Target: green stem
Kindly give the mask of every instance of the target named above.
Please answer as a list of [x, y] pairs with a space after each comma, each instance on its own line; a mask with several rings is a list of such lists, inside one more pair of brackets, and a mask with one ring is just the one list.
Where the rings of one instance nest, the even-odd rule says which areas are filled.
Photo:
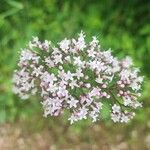
[[119, 102], [119, 101], [111, 91], [109, 89], [109, 92], [112, 96], [115, 101], [121, 106], [125, 106], [123, 104]]

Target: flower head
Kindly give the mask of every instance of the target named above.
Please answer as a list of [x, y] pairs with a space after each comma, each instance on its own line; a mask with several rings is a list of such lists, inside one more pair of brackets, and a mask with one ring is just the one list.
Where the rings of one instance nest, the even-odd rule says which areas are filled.
[[115, 122], [127, 123], [135, 115], [133, 111], [143, 105], [138, 100], [140, 94], [143, 77], [139, 75], [139, 69], [133, 67], [133, 62], [131, 58], [127, 56], [127, 57], [121, 60], [113, 56], [110, 49], [105, 51], [101, 50], [98, 39], [93, 36], [91, 42], [87, 43], [85, 41], [85, 35], [82, 31], [76, 39], [68, 39], [66, 38], [60, 42], [56, 46], [52, 46], [51, 41], [45, 40], [44, 42], [40, 41], [38, 37], [34, 37], [32, 41], [30, 41], [28, 47], [21, 51], [20, 58], [18, 65], [18, 69], [14, 71], [13, 82], [14, 84], [13, 91], [23, 99], [27, 99], [32, 95], [39, 93], [44, 112], [44, 116], [58, 116], [64, 112], [64, 110], [69, 110], [70, 114], [69, 121], [70, 119], [71, 124], [79, 120], [91, 118], [93, 122], [97, 121], [99, 118], [101, 110], [105, 107], [105, 101], [111, 104], [111, 112], [110, 117]]

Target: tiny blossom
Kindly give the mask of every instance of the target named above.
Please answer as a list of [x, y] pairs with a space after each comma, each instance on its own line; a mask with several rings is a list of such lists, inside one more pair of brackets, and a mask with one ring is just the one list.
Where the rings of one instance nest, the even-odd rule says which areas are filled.
[[120, 106], [117, 106], [115, 103], [112, 107], [113, 113], [119, 113], [120, 111]]
[[122, 62], [122, 66], [125, 68], [127, 68], [131, 66], [132, 64], [132, 59], [130, 57], [126, 57]]
[[52, 67], [54, 67], [54, 62], [50, 57], [46, 57], [44, 61], [45, 61], [46, 65], [51, 68]]
[[75, 46], [75, 49], [79, 50], [83, 50], [86, 46], [84, 38], [85, 36], [83, 32], [82, 31], [79, 35], [78, 40], [77, 38], [77, 42], [75, 39], [72, 40]]
[[33, 41], [31, 42], [38, 44], [39, 42], [39, 38], [37, 37], [33, 37]]
[[111, 116], [111, 118], [115, 123], [120, 121], [120, 114], [116, 114], [112, 113]]
[[66, 56], [65, 59], [66, 61], [70, 62], [71, 60], [70, 56]]
[[72, 89], [75, 87], [79, 87], [77, 83], [77, 80], [72, 80], [69, 84], [69, 85], [71, 88]]
[[69, 119], [71, 124], [72, 124], [76, 121], [78, 120], [77, 117], [77, 115], [73, 113], [69, 118], [68, 121]]
[[79, 56], [78, 57], [74, 57], [74, 64], [79, 66], [79, 67], [83, 65], [83, 62], [81, 60]]
[[61, 49], [66, 52], [66, 50], [70, 49], [69, 48], [70, 42], [70, 40], [67, 40], [66, 38], [59, 43]]
[[128, 96], [124, 97], [123, 96], [124, 104], [125, 106], [129, 106], [132, 102], [130, 98], [131, 97], [126, 97]]
[[34, 65], [33, 67], [33, 71], [31, 75], [35, 75], [37, 77], [42, 74], [42, 70], [44, 67], [43, 66], [39, 66], [37, 69]]
[[62, 64], [63, 63], [62, 59], [62, 55], [60, 54], [56, 54], [58, 55], [54, 55], [53, 59], [54, 57], [54, 63], [56, 64], [61, 63]]
[[65, 86], [61, 87], [58, 88], [58, 92], [57, 93], [58, 97], [68, 97], [68, 91], [67, 91]]
[[92, 84], [88, 83], [84, 85], [88, 88], [92, 87], [91, 86], [91, 85]]
[[83, 74], [81, 69], [79, 69], [81, 68], [77, 69], [75, 74], [78, 80], [79, 79], [82, 77], [84, 77], [84, 74]]
[[124, 114], [122, 114], [121, 119], [120, 123], [121, 122], [125, 122], [126, 123], [130, 120], [128, 116]]
[[93, 36], [92, 39], [93, 39], [90, 43], [90, 45], [94, 47], [95, 48], [99, 42], [97, 38], [98, 37]]
[[95, 113], [95, 111], [91, 111], [90, 114], [89, 114], [92, 119], [92, 122], [96, 122], [98, 120], [97, 117], [98, 119], [98, 114]]
[[65, 74], [65, 78], [66, 82], [68, 80], [73, 80], [73, 78], [74, 74], [69, 71]]
[[96, 52], [93, 50], [88, 50], [87, 53], [88, 51], [88, 56], [91, 57], [95, 57]]
[[43, 108], [45, 117], [50, 116], [60, 116], [65, 110], [69, 112], [69, 120], [71, 124], [82, 119], [91, 119], [93, 123], [101, 118], [101, 111], [105, 105], [105, 101], [110, 102], [111, 110], [109, 116], [113, 122], [128, 123], [135, 115], [134, 110], [142, 106], [142, 103], [137, 100], [141, 95], [141, 90], [144, 77], [139, 75], [141, 70], [134, 67], [132, 59], [128, 56], [121, 60], [120, 60], [112, 55], [111, 49], [106, 50], [102, 50], [97, 37], [93, 36], [91, 41], [88, 44], [85, 39], [85, 35], [82, 31], [78, 36], [78, 38], [69, 39], [65, 38], [56, 45], [52, 45], [51, 41], [45, 40], [44, 42], [40, 41], [38, 37], [34, 37], [29, 43], [27, 47], [20, 52], [20, 57], [17, 70], [14, 71], [13, 80], [13, 91], [21, 97], [21, 99], [27, 99], [34, 95], [40, 96], [41, 104]]
[[100, 76], [98, 76], [95, 81], [98, 83], [103, 83], [102, 80], [103, 82], [103, 78], [100, 77]]
[[87, 118], [88, 110], [87, 108], [83, 107], [79, 109], [79, 114], [78, 112], [79, 120], [84, 119], [86, 119]]
[[43, 44], [42, 42], [42, 49], [47, 51], [48, 50], [51, 43], [50, 41], [46, 40], [45, 40]]
[[70, 108], [75, 107], [77, 107], [78, 100], [76, 100], [73, 98], [71, 98], [68, 102]]

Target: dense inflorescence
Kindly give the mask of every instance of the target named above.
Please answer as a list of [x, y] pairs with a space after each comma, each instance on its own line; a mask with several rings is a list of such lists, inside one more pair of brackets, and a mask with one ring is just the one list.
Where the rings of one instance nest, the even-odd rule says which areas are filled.
[[64, 110], [69, 110], [70, 114], [69, 121], [70, 119], [71, 124], [76, 121], [88, 118], [91, 118], [93, 122], [99, 119], [100, 113], [105, 101], [109, 101], [111, 108], [110, 118], [115, 122], [128, 122], [135, 115], [134, 110], [138, 107], [142, 107], [141, 103], [137, 100], [140, 95], [141, 85], [143, 81], [143, 77], [139, 75], [139, 69], [133, 67], [132, 60], [129, 56], [119, 61], [116, 57], [112, 56], [110, 49], [106, 51], [102, 51], [98, 41], [96, 37], [92, 37], [92, 41], [88, 43], [85, 42], [85, 36], [83, 32], [81, 32], [77, 39], [65, 39], [58, 43], [57, 48], [50, 41], [46, 40], [42, 43], [36, 36], [28, 44], [27, 48], [22, 50], [20, 55], [20, 59], [18, 64], [19, 68], [15, 71], [13, 79], [14, 85], [13, 91], [23, 99], [28, 99], [32, 95], [39, 95], [42, 99], [41, 103], [43, 107], [45, 118], [49, 115], [53, 116], [57, 116], [64, 112]]

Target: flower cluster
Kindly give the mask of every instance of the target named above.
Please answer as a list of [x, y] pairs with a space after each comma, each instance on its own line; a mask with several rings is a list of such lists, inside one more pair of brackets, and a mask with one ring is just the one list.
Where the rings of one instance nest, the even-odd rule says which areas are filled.
[[105, 51], [102, 50], [96, 37], [92, 37], [92, 41], [86, 44], [84, 32], [81, 32], [77, 39], [68, 39], [66, 38], [60, 42], [55, 47], [50, 41], [46, 40], [42, 43], [36, 36], [28, 44], [27, 48], [21, 51], [20, 58], [18, 65], [18, 70], [15, 70], [13, 79], [14, 85], [13, 91], [23, 99], [26, 99], [35, 94], [40, 96], [42, 101], [41, 101], [44, 111], [44, 116], [47, 117], [48, 115], [57, 116], [64, 112], [64, 110], [68, 110], [70, 113], [68, 120], [70, 120], [71, 124], [76, 121], [89, 118], [94, 122], [99, 119], [101, 109], [103, 109], [104, 101], [109, 101], [111, 108], [110, 118], [115, 122], [128, 122], [135, 114], [133, 110], [143, 105], [137, 100], [140, 95], [141, 85], [143, 81], [143, 77], [139, 75], [139, 69], [133, 67], [132, 60], [129, 56], [119, 61], [114, 55], [113, 57], [110, 49]]

